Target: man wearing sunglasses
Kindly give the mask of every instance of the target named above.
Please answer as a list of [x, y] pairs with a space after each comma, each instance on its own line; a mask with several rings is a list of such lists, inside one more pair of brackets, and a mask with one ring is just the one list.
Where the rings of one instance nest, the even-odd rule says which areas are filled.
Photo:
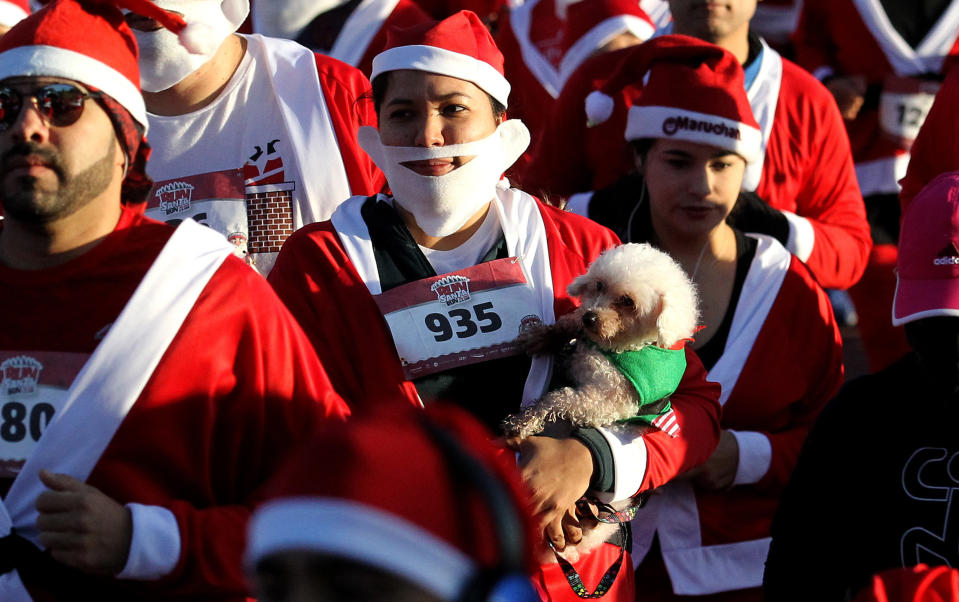
[[0, 250], [0, 600], [49, 599], [243, 599], [247, 592], [241, 562], [247, 517], [280, 460], [322, 422], [342, 418], [347, 409], [331, 387], [306, 338], [263, 279], [236, 258], [222, 236], [189, 220], [175, 229], [142, 216], [142, 201], [151, 184], [146, 174], [146, 112], [140, 93], [135, 41], [119, 10], [104, 1], [58, 0], [15, 26], [0, 44]]

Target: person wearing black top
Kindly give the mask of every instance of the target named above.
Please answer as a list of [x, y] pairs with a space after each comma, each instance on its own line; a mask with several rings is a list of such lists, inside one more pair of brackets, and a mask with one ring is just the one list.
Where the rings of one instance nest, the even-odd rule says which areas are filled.
[[959, 517], [955, 500], [959, 487], [959, 435], [956, 428], [959, 411], [959, 255], [955, 241], [959, 238], [959, 172], [948, 172], [931, 181], [905, 209], [900, 233], [893, 322], [904, 327], [912, 351], [885, 370], [850, 381], [821, 413], [804, 446], [772, 526], [772, 542], [764, 576], [764, 598], [770, 602], [817, 600], [825, 602], [849, 600], [869, 585], [871, 576], [884, 570], [920, 564], [959, 566]]

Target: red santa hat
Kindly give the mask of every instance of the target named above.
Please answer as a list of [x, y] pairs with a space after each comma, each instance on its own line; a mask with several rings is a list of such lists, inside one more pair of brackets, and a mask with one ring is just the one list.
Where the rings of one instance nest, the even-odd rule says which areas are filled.
[[385, 72], [408, 69], [426, 71], [470, 81], [488, 93], [505, 107], [511, 87], [504, 75], [504, 59], [488, 30], [472, 11], [460, 11], [439, 22], [429, 22], [406, 28], [389, 28], [386, 49], [373, 59], [371, 80]]
[[631, 33], [641, 41], [651, 38], [657, 29], [649, 17], [640, 7], [636, 0], [580, 0], [569, 4], [563, 30], [561, 46], [563, 55], [559, 68], [561, 79], [565, 82], [576, 69], [580, 65], [600, 48], [617, 36], [626, 33]]
[[959, 602], [959, 571], [947, 566], [929, 567], [923, 563], [912, 567], [904, 567], [883, 571], [873, 577], [869, 587], [864, 589], [854, 598], [854, 602]]
[[762, 134], [752, 112], [744, 86], [744, 73], [734, 55], [719, 47], [689, 36], [668, 35], [652, 39], [631, 48], [620, 63], [615, 72], [600, 88], [586, 97], [587, 120], [592, 125], [604, 122], [612, 115], [615, 106], [614, 95], [629, 106], [625, 137], [627, 141], [648, 138], [679, 139], [725, 149], [740, 155], [749, 163], [761, 157]]
[[98, 1], [57, 0], [23, 20], [0, 39], [0, 79], [16, 76], [43, 76], [65, 78], [96, 88], [116, 100], [146, 129], [147, 125], [146, 111], [139, 84], [139, 73], [136, 42], [118, 7], [118, 2]]
[[28, 0], [0, 0], [0, 26], [11, 27], [29, 15], [31, 11]]
[[[526, 573], [534, 568], [532, 521], [525, 490], [519, 479], [513, 453], [497, 453], [484, 428], [462, 410], [452, 406], [432, 406], [425, 411], [398, 404], [323, 429], [273, 483], [275, 497], [258, 508], [250, 522], [246, 563], [251, 566], [280, 551], [307, 551], [347, 558], [392, 573], [429, 591], [444, 600], [457, 599], [472, 580], [488, 570], [506, 567]], [[447, 441], [439, 441], [438, 431]], [[504, 507], [510, 517], [502, 517]]]
[[926, 317], [945, 316], [959, 316], [959, 170], [938, 175], [922, 190], [904, 210], [900, 231], [897, 266], [897, 283], [893, 305], [893, 325], [899, 325]]

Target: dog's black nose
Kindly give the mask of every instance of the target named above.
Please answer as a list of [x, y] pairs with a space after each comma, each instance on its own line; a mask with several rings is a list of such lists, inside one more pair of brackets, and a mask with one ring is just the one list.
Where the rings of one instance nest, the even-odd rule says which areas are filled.
[[596, 313], [592, 311], [588, 311], [583, 314], [582, 318], [582, 322], [585, 327], [590, 328], [595, 327], [598, 321], [598, 317]]

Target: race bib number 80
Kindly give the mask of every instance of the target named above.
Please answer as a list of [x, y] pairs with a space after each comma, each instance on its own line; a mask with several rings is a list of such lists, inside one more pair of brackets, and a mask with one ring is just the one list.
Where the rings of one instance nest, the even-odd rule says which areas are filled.
[[0, 477], [7, 478], [15, 477], [24, 463], [32, 454], [49, 423], [62, 408], [69, 386], [88, 358], [88, 354], [55, 352], [19, 351], [0, 351]]
[[373, 297], [386, 320], [407, 378], [415, 378], [461, 366], [516, 354], [521, 351], [512, 343], [522, 329], [540, 321], [537, 296], [529, 284], [517, 258], [508, 258], [485, 263], [459, 271], [409, 283]]

